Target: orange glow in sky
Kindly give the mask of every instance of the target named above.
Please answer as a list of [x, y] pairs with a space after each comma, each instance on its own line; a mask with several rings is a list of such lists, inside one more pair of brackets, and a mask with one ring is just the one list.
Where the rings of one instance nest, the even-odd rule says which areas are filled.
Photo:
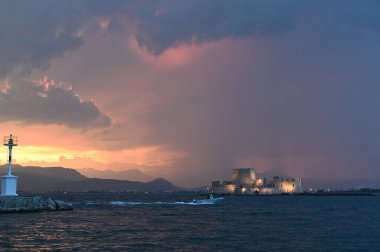
[[[20, 145], [15, 148], [14, 152], [15, 162], [22, 165], [33, 165], [52, 166], [69, 165], [70, 168], [89, 168], [87, 167], [102, 169], [107, 167], [107, 164], [116, 163], [121, 164], [126, 163], [130, 165], [143, 166], [164, 166], [169, 164], [177, 159], [184, 157], [185, 153], [166, 151], [159, 147], [143, 147], [130, 149], [126, 149], [119, 151], [99, 150], [89, 149], [80, 151], [66, 148], [42, 146], [34, 146], [30, 145], [24, 146]], [[4, 158], [0, 159], [4, 162], [6, 155], [4, 155]]]

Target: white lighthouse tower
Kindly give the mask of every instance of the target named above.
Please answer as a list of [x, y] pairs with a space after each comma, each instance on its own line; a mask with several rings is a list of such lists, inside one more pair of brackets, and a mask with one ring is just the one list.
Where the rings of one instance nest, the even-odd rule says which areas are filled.
[[1, 197], [2, 196], [17, 196], [17, 176], [13, 176], [12, 173], [12, 150], [13, 146], [17, 146], [18, 144], [18, 138], [11, 135], [9, 136], [5, 136], [3, 140], [3, 144], [4, 146], [8, 146], [9, 153], [8, 166], [8, 171], [7, 175], [3, 176], [2, 177]]

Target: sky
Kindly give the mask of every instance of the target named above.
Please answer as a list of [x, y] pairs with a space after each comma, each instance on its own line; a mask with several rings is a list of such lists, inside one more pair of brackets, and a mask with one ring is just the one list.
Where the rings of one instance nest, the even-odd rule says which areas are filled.
[[[280, 174], [303, 178], [365, 178], [380, 179], [380, 47], [380, 2], [376, 0], [321, 0], [317, 1], [289, 0], [198, 0], [155, 1], [89, 0], [52, 1], [48, 0], [5, 0], [0, 2], [0, 128], [3, 135], [13, 134], [19, 136], [19, 145], [14, 152], [14, 161], [23, 165], [56, 166], [121, 170], [138, 169], [152, 176], [166, 178], [178, 185], [188, 187], [206, 185], [212, 180], [229, 179], [233, 168], [254, 166], [258, 172], [274, 171]], [[6, 163], [6, 148], [0, 155], [1, 163]]]

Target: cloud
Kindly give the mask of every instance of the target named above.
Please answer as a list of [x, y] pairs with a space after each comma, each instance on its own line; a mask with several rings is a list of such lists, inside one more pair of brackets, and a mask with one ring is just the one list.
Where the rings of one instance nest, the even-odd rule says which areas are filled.
[[0, 1], [0, 8], [0, 78], [4, 78], [9, 74], [16, 71], [18, 74], [23, 73], [27, 73], [34, 69], [46, 69], [49, 65], [49, 61], [53, 58], [62, 56], [65, 51], [71, 50], [79, 47], [83, 42], [81, 37], [78, 32], [81, 25], [86, 18], [85, 10], [79, 1], [61, 1], [55, 2], [43, 0], [31, 1], [17, 1]]
[[5, 82], [0, 93], [0, 122], [13, 121], [19, 121], [28, 124], [51, 124], [64, 125], [71, 128], [87, 129], [96, 128], [103, 128], [111, 126], [111, 118], [101, 113], [93, 101], [83, 101], [75, 94], [71, 88], [66, 87], [61, 83], [57, 83], [45, 79], [39, 82], [34, 82], [22, 80], [14, 80], [11, 82]]
[[[349, 23], [379, 31], [380, 23], [377, 18], [380, 14], [379, 2], [370, 0], [364, 1], [308, 1], [284, 0], [280, 1], [268, 0], [247, 1], [243, 0], [230, 1], [216, 0], [172, 1], [164, 0], [151, 2], [111, 0], [107, 1], [91, 0], [73, 1], [73, 0], [53, 2], [49, 0], [24, 1], [19, 0], [0, 2], [0, 78], [4, 78], [11, 73], [28, 73], [34, 69], [48, 69], [51, 59], [63, 56], [65, 52], [79, 48], [84, 42], [83, 33], [104, 30], [108, 32], [121, 32], [127, 30], [134, 33], [138, 44], [141, 49], [157, 56], [169, 49], [184, 45], [201, 45], [208, 42], [231, 38], [241, 38], [255, 36], [275, 36], [293, 30], [298, 19], [313, 17], [330, 28], [340, 23]], [[100, 22], [98, 18], [106, 18], [107, 22]]]
[[357, 1], [352, 0], [315, 1], [293, 0], [260, 0], [252, 1], [238, 0], [234, 1], [222, 0], [216, 0], [204, 1], [200, 0], [186, 1], [176, 1], [164, 0], [151, 2], [135, 1], [128, 2], [116, 0], [105, 2], [96, 0], [84, 2], [90, 12], [97, 15], [109, 17], [109, 30], [124, 30], [119, 27], [125, 26], [122, 16], [137, 26], [133, 30], [137, 42], [141, 49], [158, 56], [169, 49], [184, 45], [201, 45], [205, 43], [227, 39], [245, 38], [257, 36], [262, 37], [273, 37], [294, 30], [297, 22], [307, 22], [312, 19], [316, 24], [320, 23], [326, 30], [333, 30], [342, 25], [354, 25], [376, 31], [380, 31], [380, 23], [378, 19], [380, 12], [380, 1], [372, 0]]
[[246, 37], [256, 35], [272, 36], [280, 34], [293, 28], [293, 20], [297, 12], [298, 6], [295, 1], [284, 0], [286, 1], [178, 1], [174, 2], [164, 1], [155, 9], [144, 12], [140, 12], [139, 21], [136, 34], [136, 38], [140, 47], [156, 55], [160, 55], [166, 50], [173, 47], [184, 44], [191, 45], [195, 44], [198, 45], [207, 42], [230, 38]]

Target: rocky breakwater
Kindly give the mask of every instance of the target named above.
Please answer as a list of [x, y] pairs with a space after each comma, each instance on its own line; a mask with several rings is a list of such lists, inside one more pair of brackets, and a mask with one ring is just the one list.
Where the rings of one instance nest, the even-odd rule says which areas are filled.
[[48, 199], [44, 199], [41, 197], [23, 197], [19, 196], [11, 197], [4, 197], [0, 196], [0, 213], [21, 212], [33, 212], [44, 211], [67, 210], [73, 210], [72, 206], [64, 201]]

